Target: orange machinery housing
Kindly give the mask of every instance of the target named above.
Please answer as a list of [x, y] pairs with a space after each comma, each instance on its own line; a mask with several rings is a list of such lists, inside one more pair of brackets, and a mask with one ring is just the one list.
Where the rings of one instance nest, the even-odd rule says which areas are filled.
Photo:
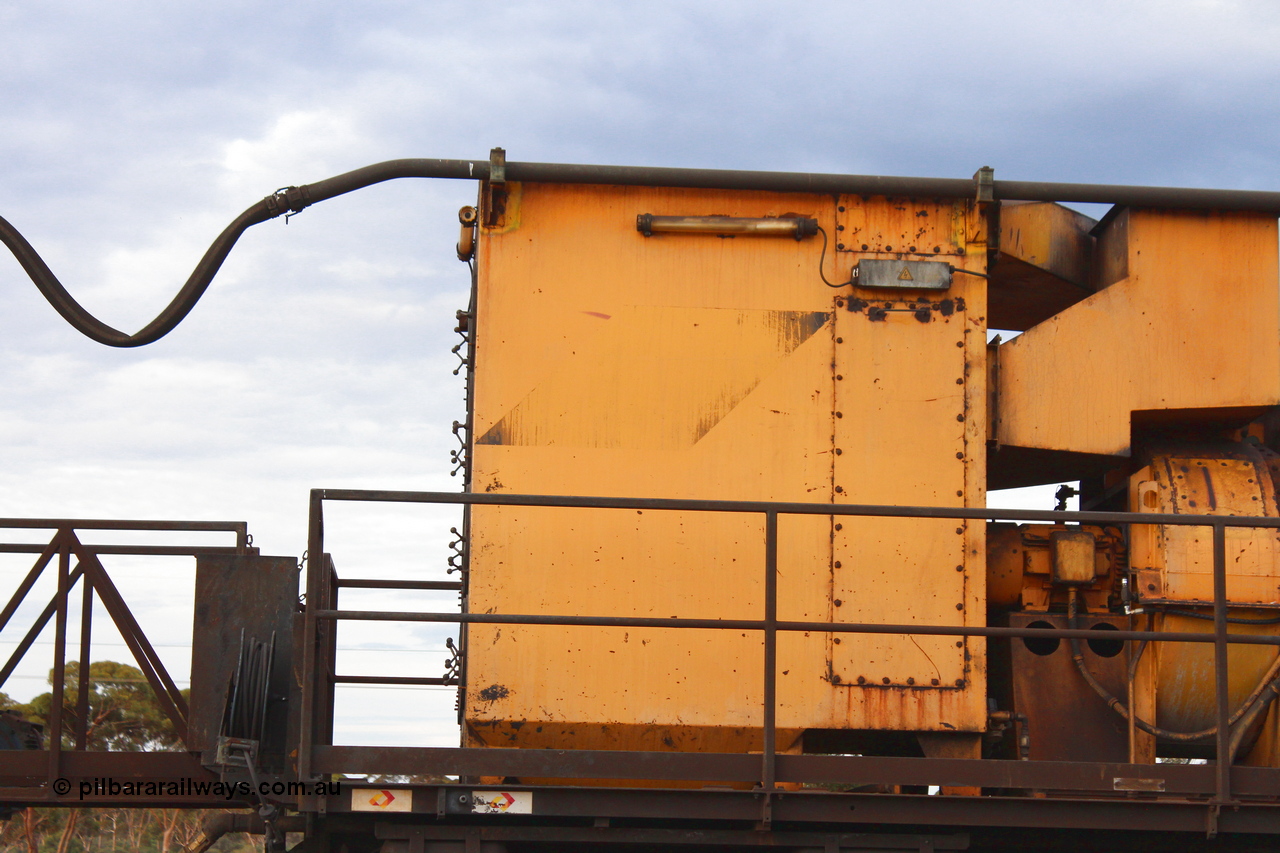
[[[1273, 414], [1280, 401], [1280, 312], [1274, 215], [1114, 208], [1100, 223], [1056, 204], [551, 183], [484, 183], [479, 208], [464, 215], [462, 254], [475, 259], [469, 465], [474, 492], [985, 508], [988, 489], [1079, 480], [1084, 506], [1114, 510], [1277, 516]], [[1207, 749], [1181, 736], [1213, 725], [1212, 646], [1068, 643], [884, 634], [789, 633], [778, 638], [777, 750], [978, 757], [1016, 748], [993, 737], [1009, 719], [1030, 719], [1032, 757], [1146, 761]], [[1196, 528], [1019, 526], [937, 519], [783, 516], [779, 526], [778, 619], [923, 625], [1068, 625], [1210, 631], [1209, 541]], [[469, 624], [465, 633], [464, 746], [747, 752], [761, 749], [761, 635], [750, 632]], [[470, 512], [466, 609], [476, 613], [759, 619], [763, 594], [760, 518], [724, 513], [478, 506]], [[1244, 630], [1271, 633], [1280, 605], [1274, 531], [1231, 530], [1228, 592]], [[1238, 753], [1254, 763], [1277, 764], [1276, 716], [1255, 689], [1275, 678], [1275, 646], [1232, 647], [1232, 703], [1254, 707]], [[1151, 733], [1108, 708], [1108, 697], [1130, 701]]]

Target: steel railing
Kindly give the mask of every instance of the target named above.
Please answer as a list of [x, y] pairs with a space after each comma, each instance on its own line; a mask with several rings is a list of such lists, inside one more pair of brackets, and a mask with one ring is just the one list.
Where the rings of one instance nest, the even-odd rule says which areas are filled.
[[[7, 682], [52, 619], [54, 628], [50, 715], [47, 724], [48, 782], [62, 776], [65, 771], [62, 740], [66, 685], [69, 603], [77, 583], [81, 588], [79, 657], [72, 737], [77, 753], [87, 749], [91, 652], [95, 595], [115, 626], [177, 736], [185, 743], [187, 736], [188, 704], [102, 563], [100, 555], [171, 556], [198, 556], [212, 554], [244, 554], [254, 552], [245, 522], [200, 521], [0, 518], [0, 530], [52, 530], [48, 543], [0, 542], [0, 553], [30, 553], [39, 555], [0, 613], [0, 631], [7, 627], [42, 575], [53, 564], [57, 584], [56, 591], [15, 646], [0, 671], [0, 688]], [[82, 531], [110, 531], [140, 533], [171, 532], [221, 532], [234, 534], [234, 545], [100, 544], [82, 542]], [[140, 766], [155, 755], [122, 753], [115, 757], [120, 761]], [[174, 763], [161, 758], [159, 763], [166, 767]]]
[[[311, 555], [324, 555], [324, 503], [328, 501], [640, 510], [753, 514], [764, 517], [764, 599], [761, 619], [716, 619], [617, 617], [571, 615], [345, 610], [335, 607], [336, 585], [328, 559], [308, 563], [304, 658], [304, 683], [298, 771], [305, 781], [317, 772], [317, 748], [326, 759], [356, 760], [361, 750], [380, 761], [404, 765], [408, 748], [331, 747], [315, 738], [332, 707], [324, 699], [334, 683], [325, 679], [332, 670], [317, 659], [326, 645], [322, 637], [337, 621], [383, 621], [758, 631], [763, 634], [762, 754], [758, 757], [703, 754], [673, 757], [658, 753], [557, 750], [558, 762], [542, 756], [514, 757], [515, 750], [451, 749], [417, 750], [417, 757], [447, 763], [451, 774], [491, 775], [503, 764], [497, 775], [524, 775], [667, 779], [741, 779], [744, 760], [759, 762], [755, 779], [767, 800], [778, 784], [776, 656], [778, 632], [927, 635], [998, 638], [1044, 637], [1213, 644], [1217, 727], [1213, 793], [1215, 803], [1232, 802], [1227, 655], [1229, 644], [1280, 645], [1280, 636], [1228, 634], [1225, 557], [1226, 529], [1233, 527], [1280, 529], [1280, 518], [1101, 512], [1084, 512], [632, 498], [318, 489], [311, 492], [308, 550]], [[778, 518], [783, 516], [806, 515], [1119, 525], [1140, 524], [1209, 527], [1212, 532], [1214, 592], [1213, 633], [866, 623], [779, 620], [777, 610]], [[923, 759], [980, 785], [1003, 779], [1010, 788], [1019, 780], [1043, 783], [1047, 774], [1025, 771], [985, 772], [971, 765], [1014, 764], [1006, 762]], [[799, 773], [817, 774], [807, 781], [824, 781], [830, 776], [829, 762], [854, 760], [826, 756], [783, 756], [785, 762]], [[1160, 766], [1162, 774], [1202, 779], [1206, 768]], [[876, 764], [910, 773], [916, 759], [881, 759]], [[1039, 762], [1056, 766], [1050, 770], [1061, 771], [1063, 762]], [[378, 772], [409, 772], [384, 766]], [[392, 589], [400, 581], [377, 581]]]

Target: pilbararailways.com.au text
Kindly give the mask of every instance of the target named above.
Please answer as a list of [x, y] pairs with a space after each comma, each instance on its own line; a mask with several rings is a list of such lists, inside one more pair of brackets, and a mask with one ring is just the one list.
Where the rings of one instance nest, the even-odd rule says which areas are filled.
[[[200, 780], [188, 778], [164, 781], [118, 780], [102, 777], [78, 780], [78, 799], [105, 797], [215, 797], [231, 800], [255, 798], [255, 787], [248, 781], [229, 782]], [[262, 781], [257, 786], [257, 796], [327, 796], [341, 794], [339, 781], [320, 781], [312, 783], [296, 781]], [[53, 785], [55, 793], [64, 796], [70, 793], [72, 787], [69, 780], [60, 777]]]

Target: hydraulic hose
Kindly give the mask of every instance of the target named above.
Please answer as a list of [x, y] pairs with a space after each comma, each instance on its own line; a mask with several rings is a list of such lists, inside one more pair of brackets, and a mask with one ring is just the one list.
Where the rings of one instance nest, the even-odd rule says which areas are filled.
[[301, 187], [289, 187], [263, 199], [236, 218], [214, 241], [176, 296], [158, 316], [135, 334], [124, 333], [97, 320], [70, 295], [36, 252], [11, 224], [0, 217], [0, 237], [45, 297], [71, 325], [95, 341], [114, 347], [138, 347], [161, 339], [187, 316], [209, 285], [238, 239], [249, 227], [308, 206], [377, 183], [400, 178], [434, 178], [476, 180], [493, 180], [740, 190], [771, 192], [869, 195], [924, 198], [969, 198], [984, 202], [1007, 200], [1109, 203], [1154, 208], [1244, 210], [1280, 214], [1280, 192], [1000, 181], [993, 180], [989, 169], [980, 170], [972, 179], [923, 178], [833, 174], [507, 162], [501, 149], [493, 149], [490, 161], [408, 158], [381, 162]]
[[74, 299], [27, 240], [6, 220], [0, 217], [0, 238], [55, 310], [76, 329], [98, 343], [120, 348], [137, 347], [155, 342], [170, 332], [187, 316], [204, 293], [241, 235], [250, 227], [288, 213], [296, 213], [315, 203], [384, 181], [407, 177], [480, 178], [488, 176], [488, 163], [444, 160], [406, 159], [388, 161], [359, 169], [308, 185], [283, 189], [251, 206], [230, 223], [213, 242], [173, 300], [150, 322], [135, 334], [125, 333], [98, 320]]
[[[1243, 738], [1244, 731], [1280, 692], [1280, 656], [1279, 654], [1267, 672], [1252, 692], [1228, 719], [1227, 724], [1229, 728], [1235, 727], [1231, 742], [1233, 756]], [[1084, 661], [1082, 649], [1078, 638], [1072, 637], [1070, 643], [1073, 661], [1081, 675], [1093, 690], [1117, 713], [1127, 720], [1131, 717], [1127, 706], [1100, 684], [1088, 669]], [[1160, 728], [1135, 715], [1132, 719], [1136, 727], [1146, 733], [1167, 741], [1182, 743], [1193, 743], [1217, 736], [1217, 725], [1201, 731], [1187, 733], [1175, 732]], [[1077, 599], [1077, 589], [1070, 588], [1068, 602], [1068, 627], [1075, 630], [1078, 626]], [[1244, 725], [1235, 725], [1246, 717]]]
[[11, 251], [45, 298], [74, 328], [95, 341], [109, 346], [126, 348], [150, 344], [167, 334], [185, 318], [205, 291], [239, 237], [247, 228], [272, 217], [266, 214], [264, 202], [260, 202], [244, 212], [223, 231], [209, 248], [179, 292], [159, 315], [135, 334], [124, 333], [98, 320], [74, 299], [22, 235], [6, 220], [0, 217], [0, 239]]

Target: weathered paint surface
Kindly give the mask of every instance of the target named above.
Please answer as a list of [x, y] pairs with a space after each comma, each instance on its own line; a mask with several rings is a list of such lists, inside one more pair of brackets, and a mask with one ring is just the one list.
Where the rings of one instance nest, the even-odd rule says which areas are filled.
[[[844, 343], [836, 348], [836, 395], [835, 444], [843, 452], [834, 459], [836, 503], [865, 502], [866, 496], [877, 495], [876, 503], [964, 506], [966, 385], [955, 380], [965, 377], [965, 312], [939, 317], [925, 330], [909, 311], [889, 312], [883, 321], [871, 322], [863, 312], [838, 311], [835, 330]], [[965, 604], [965, 572], [955, 570], [965, 564], [966, 525], [950, 520], [888, 519], [844, 519], [834, 534], [833, 618], [844, 621], [894, 621], [939, 624], [955, 623]], [[954, 637], [916, 637], [904, 644], [902, 636], [840, 637], [832, 652], [833, 680], [867, 696], [855, 701], [876, 702], [883, 688], [923, 686], [954, 688], [965, 679], [965, 653]], [[910, 448], [915, 469], [929, 474], [925, 483], [902, 477], [903, 449]], [[893, 602], [894, 619], [884, 616], [885, 602]]]
[[[1131, 478], [1130, 505], [1135, 511], [1244, 517], [1277, 515], [1277, 493], [1272, 471], [1276, 456], [1263, 448], [1243, 444], [1213, 452], [1157, 455]], [[1154, 602], [1209, 616], [1213, 594], [1211, 529], [1168, 525], [1131, 525], [1130, 562], [1136, 574], [1135, 594], [1144, 602]], [[1188, 732], [1210, 728], [1215, 721], [1214, 647], [1206, 644], [1157, 643], [1150, 653], [1153, 659], [1144, 679], [1158, 725], [1173, 731]], [[1226, 529], [1226, 587], [1231, 616], [1258, 619], [1274, 618], [1276, 609], [1249, 609], [1248, 604], [1280, 605], [1276, 530]], [[1229, 706], [1236, 709], [1261, 681], [1276, 656], [1274, 647], [1235, 645], [1228, 646]], [[1212, 620], [1175, 614], [1156, 614], [1151, 617], [1155, 630], [1212, 633]], [[1267, 764], [1276, 763], [1275, 710], [1273, 706], [1252, 762]], [[1280, 625], [1231, 624], [1232, 634], [1276, 635]], [[1247, 741], [1241, 754], [1250, 750]]]
[[[1214, 648], [1211, 644], [1159, 643], [1156, 649], [1156, 720], [1158, 725], [1171, 731], [1190, 732], [1208, 729], [1214, 725], [1216, 702], [1214, 687]], [[1274, 647], [1233, 644], [1228, 648], [1229, 704], [1233, 711], [1240, 706], [1264, 676], [1277, 654]], [[1164, 615], [1156, 619], [1156, 630], [1212, 634], [1213, 622], [1176, 615]], [[1230, 625], [1230, 633], [1275, 635], [1277, 625], [1241, 625]], [[1255, 618], [1273, 615], [1275, 611], [1267, 612], [1233, 608], [1233, 615]]]
[[[829, 320], [827, 312], [628, 306], [617, 315], [583, 312], [601, 320], [591, 337], [547, 374], [546, 378], [478, 439], [478, 444], [610, 448], [679, 449], [695, 445], [798, 347], [812, 336]], [[662, 420], [636, 418], [633, 414], [660, 401], [683, 399], [688, 405], [665, 412]]]
[[1127, 217], [1127, 276], [1000, 346], [999, 441], [1004, 445], [1115, 455], [1128, 455], [1132, 411], [1271, 406], [1280, 403], [1280, 360], [1258, 354], [1273, 353], [1280, 330], [1280, 290], [1277, 286], [1277, 219], [1249, 213], [1131, 211]]
[[[838, 240], [837, 218], [857, 207], [887, 235], [938, 220], [951, 263], [982, 271], [985, 255], [980, 218], [964, 203], [920, 207], [898, 200], [616, 187], [528, 185], [511, 189], [501, 226], [480, 231], [476, 323], [474, 489], [517, 493], [982, 506], [985, 424], [985, 282], [961, 274], [947, 294], [881, 293], [826, 288], [818, 277], [819, 241], [636, 233], [636, 215], [810, 216]], [[469, 627], [467, 741], [500, 747], [593, 744], [623, 748], [757, 750], [761, 744], [762, 639], [754, 633], [474, 625]], [[745, 618], [763, 616], [763, 521], [760, 517], [626, 511], [475, 507], [472, 518], [470, 607], [489, 612]], [[984, 618], [985, 547], [981, 527], [922, 521], [834, 527], [827, 517], [782, 518], [780, 522], [779, 617], [980, 625]], [[783, 634], [778, 649], [779, 749], [788, 749], [805, 727], [980, 731], [986, 719], [982, 643], [849, 635], [841, 639]], [[826, 276], [844, 278], [855, 257], [828, 253]], [[858, 686], [852, 662], [872, 659], [878, 684]]]
[[[1133, 478], [1132, 501], [1135, 508], [1156, 512], [1221, 516], [1280, 516], [1272, 470], [1262, 450], [1243, 445], [1236, 450], [1212, 454], [1160, 455]], [[1212, 530], [1204, 527], [1133, 525], [1131, 565], [1138, 571], [1137, 594], [1145, 600], [1177, 603], [1213, 601]], [[1227, 599], [1234, 604], [1280, 605], [1280, 534], [1273, 529], [1226, 528]]]

